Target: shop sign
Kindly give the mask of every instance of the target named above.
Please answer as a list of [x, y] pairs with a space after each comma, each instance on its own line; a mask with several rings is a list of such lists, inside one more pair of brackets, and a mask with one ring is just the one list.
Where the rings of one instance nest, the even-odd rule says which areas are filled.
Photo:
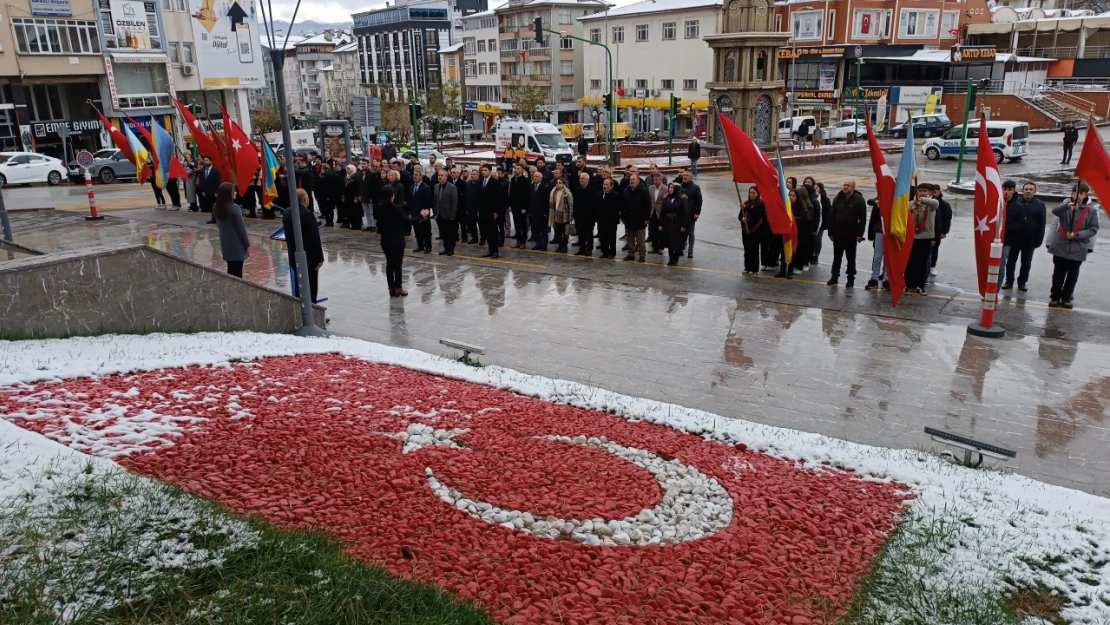
[[473, 112], [478, 110], [478, 103], [473, 101], [469, 101], [464, 104], [464, 110]]
[[833, 90], [796, 90], [793, 92], [795, 100], [817, 100], [827, 102], [834, 102], [837, 98], [837, 91]]
[[140, 0], [109, 0], [109, 6], [116, 46], [120, 49], [147, 50], [152, 49], [148, 20], [144, 2]]
[[[885, 87], [864, 87], [860, 89], [860, 99], [865, 102], [876, 102], [885, 97], [889, 97], [889, 88]], [[857, 99], [856, 88], [854, 87], [845, 87], [843, 91], [845, 102], [853, 102]]]
[[899, 87], [897, 86], [890, 89], [891, 95], [890, 101], [892, 104], [907, 105], [925, 105], [932, 94], [937, 93], [938, 100], [943, 87]]
[[35, 16], [58, 17], [72, 17], [73, 14], [70, 0], [30, 0], [30, 4], [31, 14]]
[[951, 49], [951, 62], [954, 64], [967, 64], [990, 63], [994, 62], [996, 58], [996, 46], [975, 46], [975, 47], [956, 45]]
[[102, 127], [99, 120], [81, 120], [77, 121], [65, 121], [59, 122], [37, 123], [33, 124], [34, 135], [38, 138], [44, 138], [50, 135], [59, 135], [65, 133], [71, 135], [89, 133], [99, 133]]
[[842, 46], [838, 47], [820, 46], [821, 47], [789, 48], [779, 48], [778, 55], [778, 59], [801, 59], [805, 57], [834, 57], [841, 58], [845, 57], [847, 52], [846, 48]]
[[196, 44], [196, 61], [203, 89], [221, 89], [251, 87], [261, 87], [263, 83], [259, 25], [254, 0], [233, 0], [229, 2], [210, 0], [190, 0], [189, 4], [193, 39]]

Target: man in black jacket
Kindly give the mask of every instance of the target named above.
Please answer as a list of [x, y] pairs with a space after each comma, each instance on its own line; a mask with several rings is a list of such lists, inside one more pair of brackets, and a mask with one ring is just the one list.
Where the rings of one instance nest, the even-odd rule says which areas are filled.
[[295, 165], [294, 172], [296, 179], [297, 188], [305, 190], [308, 195], [309, 201], [308, 207], [315, 213], [315, 204], [314, 193], [317, 186], [317, 176], [315, 168], [309, 164], [304, 156], [299, 156], [295, 158]]
[[[297, 191], [302, 238], [307, 259], [308, 280], [310, 287], [311, 300], [314, 304], [317, 300], [318, 288], [318, 273], [325, 260], [315, 214], [309, 207], [309, 196], [303, 188]], [[283, 225], [286, 235], [286, 240], [289, 264], [296, 269], [296, 254], [297, 250], [294, 233], [293, 216], [294, 210], [285, 210], [283, 214]], [[294, 295], [299, 297], [299, 292], [294, 273]]]
[[932, 186], [934, 199], [938, 199], [938, 207], [935, 220], [935, 229], [936, 235], [931, 257], [930, 272], [931, 276], [937, 276], [936, 267], [939, 257], [939, 248], [942, 241], [950, 231], [953, 211], [950, 204], [943, 197], [943, 192], [940, 185], [934, 183]]
[[551, 188], [545, 181], [543, 175], [539, 170], [532, 174], [532, 183], [530, 187], [530, 200], [528, 214], [530, 227], [534, 234], [536, 245], [531, 249], [535, 250], [547, 251], [549, 227], [549, 203]]
[[518, 162], [513, 168], [513, 173], [510, 183], [508, 195], [508, 207], [512, 214], [516, 244], [515, 249], [525, 249], [529, 230], [527, 221], [529, 208], [531, 203], [531, 183], [522, 166]]
[[380, 193], [382, 182], [381, 173], [377, 164], [364, 157], [360, 164], [359, 178], [360, 184], [360, 201], [366, 225], [362, 230], [372, 232], [376, 231], [376, 223], [373, 213], [373, 203]]
[[579, 139], [577, 144], [577, 148], [579, 155], [583, 157], [589, 153], [590, 144], [584, 136]]
[[[212, 213], [212, 208], [216, 200], [217, 191], [221, 183], [221, 176], [219, 170], [213, 166], [211, 157], [204, 156], [203, 159], [203, 167], [197, 171], [197, 192], [202, 213]], [[213, 219], [208, 223], [214, 223]]]
[[881, 280], [884, 289], [889, 290], [889, 284], [885, 276], [884, 254], [883, 225], [877, 197], [866, 202], [872, 207], [867, 228], [867, 239], [872, 241], [874, 250], [871, 276], [864, 290], [878, 289]]
[[478, 208], [478, 219], [482, 237], [488, 245], [488, 251], [482, 257], [489, 258], [499, 258], [498, 248], [500, 241], [501, 235], [498, 231], [500, 217], [503, 213], [500, 181], [493, 177], [491, 165], [483, 164], [480, 169], [480, 185]]
[[692, 137], [688, 150], [688, 154], [687, 155], [690, 162], [690, 170], [692, 174], [696, 175], [698, 161], [701, 156], [701, 147], [696, 137]]
[[1043, 201], [1035, 197], [1036, 185], [1027, 181], [1023, 186], [1021, 196], [1015, 196], [1014, 201], [1007, 204], [1005, 226], [1003, 260], [1006, 264], [1005, 269], [1005, 283], [1002, 289], [1012, 289], [1019, 255], [1021, 259], [1021, 267], [1017, 279], [1019, 291], [1027, 292], [1027, 283], [1030, 272], [1032, 258], [1035, 250], [1043, 244], [1046, 229], [1047, 209]]
[[1061, 164], [1069, 164], [1072, 157], [1073, 148], [1078, 140], [1079, 134], [1073, 122], [1069, 122], [1064, 126], [1063, 137], [1063, 154]]
[[554, 171], [548, 166], [544, 157], [542, 155], [536, 159], [535, 164], [536, 169], [542, 174], [544, 183], [551, 189], [554, 185], [553, 181], [554, 175]]
[[596, 220], [598, 197], [590, 185], [590, 176], [585, 173], [580, 173], [576, 182], [571, 184], [570, 187], [574, 201], [574, 221], [577, 234], [579, 249], [575, 255], [591, 256], [593, 249], [594, 228]]
[[597, 221], [600, 252], [600, 258], [615, 259], [616, 253], [616, 238], [617, 224], [621, 221], [623, 212], [623, 198], [621, 193], [615, 188], [615, 184], [612, 178], [606, 177], [603, 183], [602, 191], [598, 199]]
[[693, 175], [697, 171], [686, 170], [681, 173], [683, 182], [682, 183], [683, 190], [687, 197], [688, 208], [692, 218], [687, 233], [687, 258], [692, 259], [695, 240], [695, 235], [696, 225], [702, 211], [703, 197], [699, 186], [693, 182]]
[[391, 141], [387, 139], [381, 150], [381, 158], [387, 162], [391, 162], [395, 158], [397, 157], [397, 152]]
[[861, 193], [856, 190], [856, 184], [853, 179], [843, 183], [842, 189], [833, 200], [827, 227], [829, 238], [833, 242], [834, 254], [831, 279], [826, 283], [830, 286], [837, 286], [843, 257], [847, 255], [847, 288], [853, 288], [856, 271], [856, 257], [857, 243], [863, 240], [868, 219], [866, 202]]
[[622, 218], [625, 228], [628, 246], [628, 255], [623, 259], [627, 262], [638, 259], [641, 263], [646, 261], [646, 228], [650, 219], [651, 211], [651, 200], [646, 187], [640, 183], [638, 175], [632, 174], [628, 179], [628, 187], [623, 191], [624, 203]]
[[433, 197], [432, 190], [424, 181], [422, 167], [418, 165], [413, 169], [413, 181], [406, 190], [406, 210], [414, 224], [413, 229], [416, 246], [412, 251], [430, 254], [432, 250], [432, 236], [430, 220], [423, 218], [422, 211], [431, 211], [433, 204]]

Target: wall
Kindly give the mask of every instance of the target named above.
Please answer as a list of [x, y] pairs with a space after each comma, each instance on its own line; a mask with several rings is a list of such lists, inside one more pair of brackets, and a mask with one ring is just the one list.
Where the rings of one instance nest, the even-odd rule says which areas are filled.
[[[18, 77], [22, 71], [25, 77], [46, 76], [103, 75], [105, 71], [103, 57], [100, 53], [75, 55], [65, 54], [16, 54], [17, 47], [10, 18], [41, 18], [37, 16], [31, 16], [29, 0], [16, 0], [10, 3], [5, 3], [3, 13], [0, 17], [0, 55], [0, 76]], [[83, 20], [96, 21], [96, 16], [92, 0], [71, 0], [72, 17], [64, 18], [44, 18], [49, 19]], [[71, 64], [70, 58], [77, 58], [77, 64]]]
[[[1057, 128], [1057, 123], [1039, 110], [1031, 106], [1017, 96], [1005, 94], [992, 94], [986, 97], [986, 105], [991, 107], [991, 120], [1023, 121], [1029, 124], [1031, 130], [1048, 130]], [[946, 94], [942, 98], [942, 103], [947, 106], [946, 113], [954, 124], [962, 124], [966, 96], [962, 94]]]
[[[295, 298], [142, 245], [115, 248], [89, 249], [0, 262], [0, 336], [20, 338], [51, 337], [113, 333], [228, 331], [293, 332], [300, 324], [300, 302]], [[315, 307], [316, 324], [324, 325], [324, 308]]]
[[[790, 32], [793, 21], [790, 14], [799, 11], [813, 11], [824, 12], [822, 20], [824, 26], [820, 38], [796, 41], [797, 46], [813, 46], [849, 43], [874, 44], [912, 44], [931, 45], [946, 49], [957, 43], [957, 39], [945, 32], [941, 25], [944, 11], [954, 11], [958, 13], [958, 28], [968, 24], [991, 23], [991, 16], [985, 0], [969, 0], [965, 2], [950, 2], [942, 0], [918, 0], [910, 4], [887, 0], [816, 0], [812, 2], [776, 4], [776, 15], [781, 21], [783, 32]], [[889, 38], [853, 38], [853, 28], [856, 10], [893, 10]], [[938, 20], [936, 37], [900, 37], [900, 11], [905, 8], [920, 10], [938, 10]], [[835, 10], [835, 15], [831, 37], [829, 37], [828, 20]]]

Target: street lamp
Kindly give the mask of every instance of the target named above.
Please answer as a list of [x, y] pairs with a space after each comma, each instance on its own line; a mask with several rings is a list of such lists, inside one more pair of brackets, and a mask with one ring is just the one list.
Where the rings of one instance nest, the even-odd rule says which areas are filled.
[[[302, 312], [302, 326], [294, 332], [299, 336], [326, 337], [328, 333], [315, 324], [308, 278], [308, 264], [299, 214], [300, 208], [297, 196], [297, 188], [295, 172], [291, 172], [287, 177], [291, 207], [287, 209], [297, 211], [292, 221], [295, 250], [296, 279]], [[291, 167], [294, 161], [294, 157], [286, 99], [283, 70], [285, 59], [285, 49], [294, 25], [301, 1], [298, 0], [287, 28], [285, 39], [280, 47], [276, 45], [277, 39], [272, 8], [268, 17], [264, 3], [259, 3], [261, 10], [274, 72], [274, 82], [283, 138], [286, 166]]]

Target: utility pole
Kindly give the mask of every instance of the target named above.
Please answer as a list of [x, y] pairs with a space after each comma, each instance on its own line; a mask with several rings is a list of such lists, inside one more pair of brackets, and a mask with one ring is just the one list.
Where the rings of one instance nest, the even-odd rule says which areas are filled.
[[[607, 134], [608, 156], [611, 164], [613, 162], [614, 150], [615, 116], [615, 95], [614, 88], [615, 80], [610, 79], [609, 84], [609, 91], [604, 96], [606, 109], [609, 114], [609, 130]], [[567, 38], [602, 47], [606, 52], [608, 59], [610, 76], [613, 76], [613, 56], [608, 45], [592, 41], [588, 39], [548, 29], [542, 29], [542, 18], [536, 18], [535, 25], [536, 38], [537, 42], [542, 42], [542, 33], [545, 32]]]
[[672, 93], [670, 100], [670, 105], [669, 109], [670, 115], [669, 133], [668, 140], [668, 165], [673, 165], [673, 142], [675, 131], [675, 125], [677, 118], [677, 112], [681, 104], [681, 99]]

